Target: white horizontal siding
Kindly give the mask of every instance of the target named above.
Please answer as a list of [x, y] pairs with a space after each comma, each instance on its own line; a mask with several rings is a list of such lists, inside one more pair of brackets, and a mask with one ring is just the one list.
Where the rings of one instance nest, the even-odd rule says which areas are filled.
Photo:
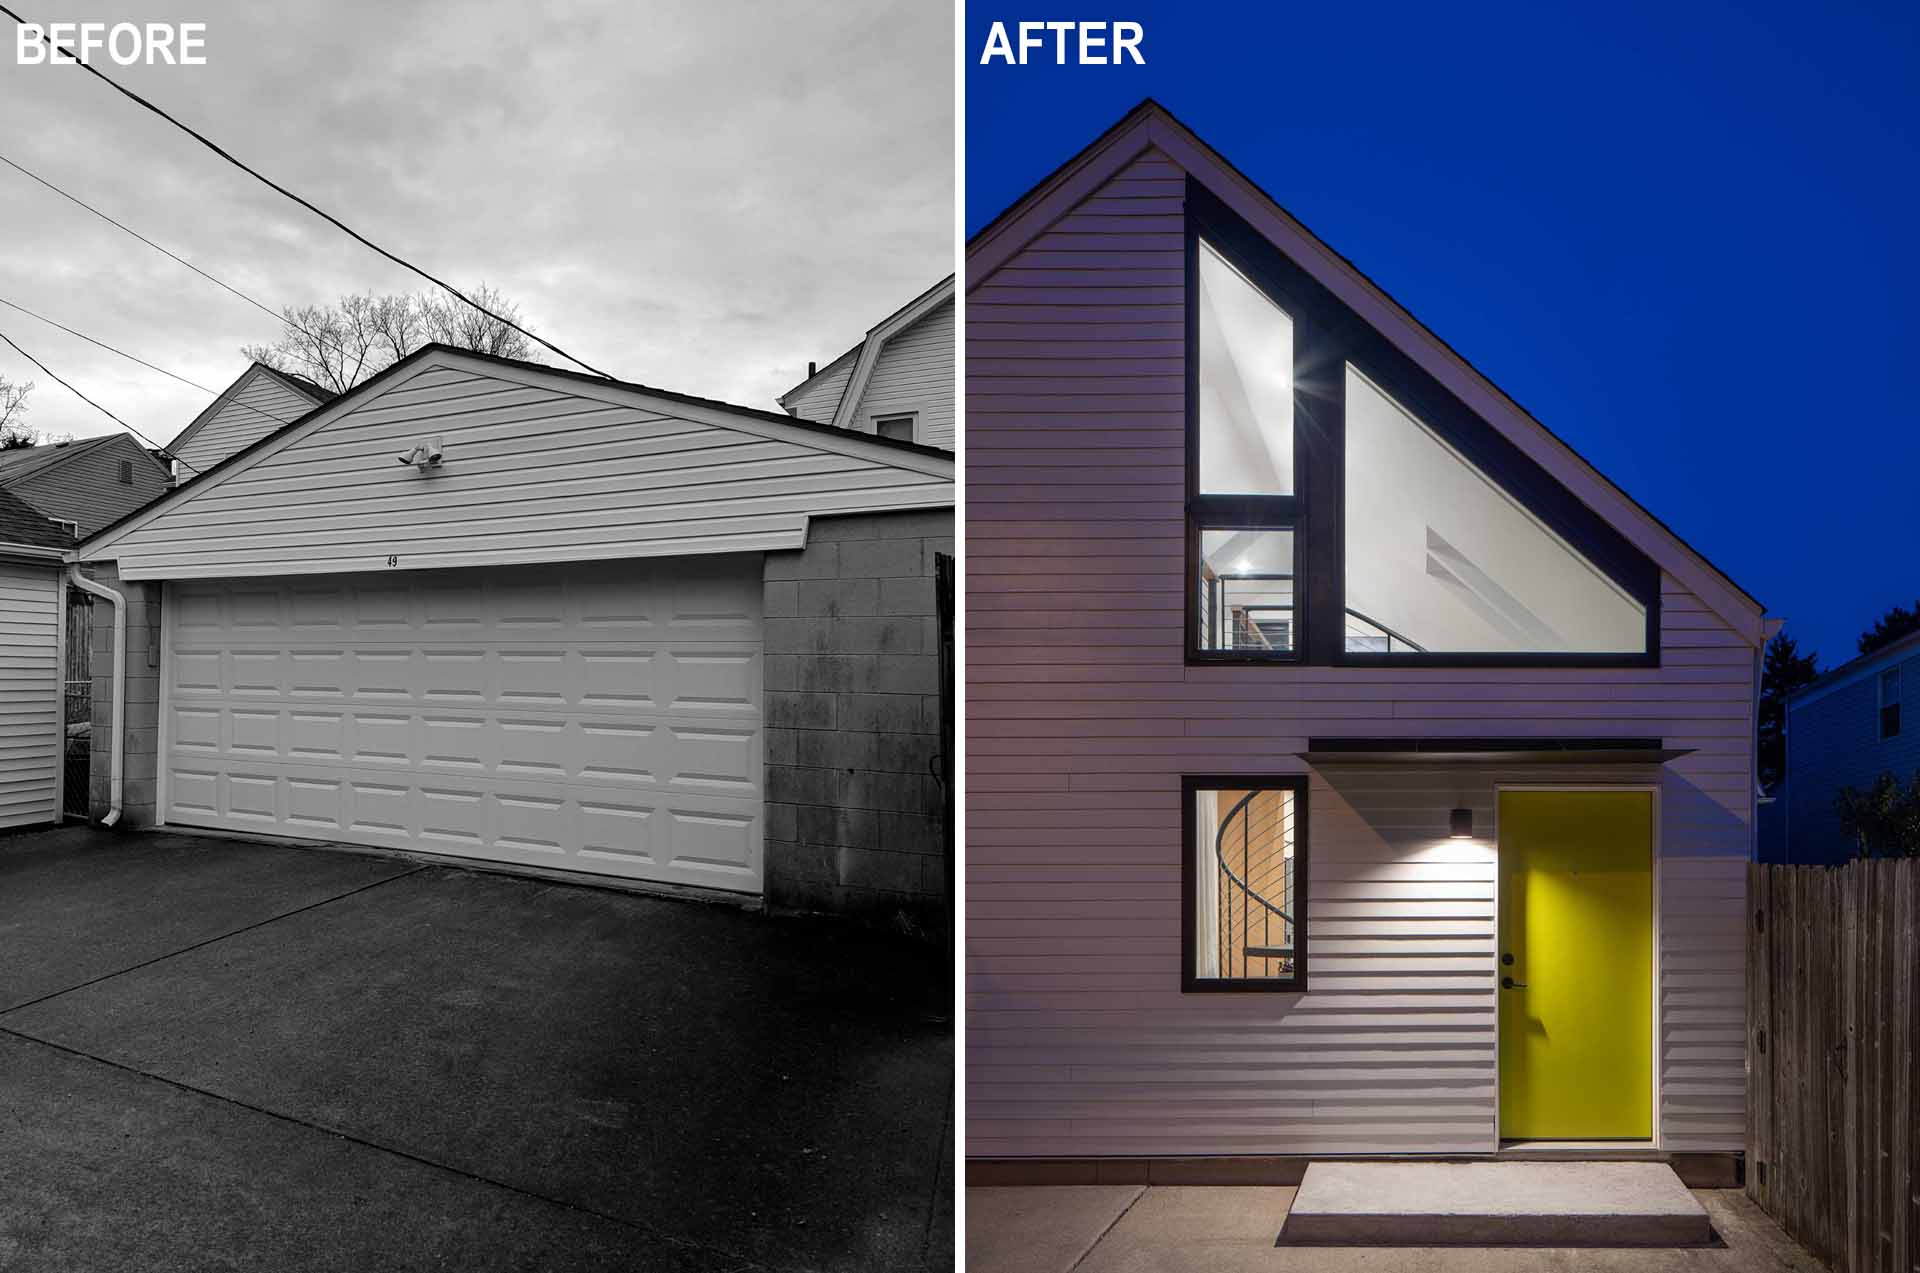
[[[1447, 810], [1465, 801], [1491, 829], [1496, 783], [1622, 781], [1657, 774], [1660, 787], [1660, 1135], [1668, 1149], [1737, 1149], [1743, 1137], [1743, 885], [1750, 816], [1753, 650], [1679, 582], [1663, 579], [1661, 668], [1516, 670], [1185, 667], [1183, 652], [1184, 427], [1181, 271], [1184, 171], [1150, 150], [968, 294], [968, 1152], [973, 1156], [1486, 1151], [1495, 1127], [1493, 843], [1446, 841]], [[1181, 774], [1300, 774], [1309, 736], [1655, 736], [1692, 754], [1656, 770], [1611, 767], [1409, 768], [1310, 773], [1308, 994], [1182, 995], [1180, 981]]]
[[863, 345], [854, 347], [800, 387], [788, 394], [781, 404], [798, 417], [821, 423], [831, 423], [850, 379]]
[[181, 481], [189, 481], [253, 443], [312, 411], [317, 404], [256, 365], [222, 396], [212, 412], [184, 433], [170, 450], [182, 463]]
[[[123, 578], [175, 578], [368, 570], [432, 567], [702, 553], [800, 547], [809, 517], [883, 509], [945, 506], [953, 500], [945, 462], [849, 439], [816, 445], [795, 426], [751, 421], [739, 428], [708, 418], [722, 413], [644, 407], [627, 391], [581, 386], [533, 373], [479, 371], [485, 364], [447, 354], [447, 361], [429, 361], [368, 397], [341, 405], [203, 489], [192, 489], [93, 554], [118, 558]], [[436, 436], [444, 441], [444, 465], [425, 474], [397, 461], [418, 442]]]
[[864, 391], [852, 415], [853, 426], [864, 432], [875, 432], [878, 417], [912, 412], [916, 414], [916, 441], [951, 449], [954, 444], [955, 389], [956, 373], [954, 362], [955, 304], [949, 299], [883, 344]]
[[60, 592], [57, 570], [0, 562], [0, 829], [49, 822], [57, 817], [58, 768], [61, 763], [61, 689], [58, 678], [58, 635]]

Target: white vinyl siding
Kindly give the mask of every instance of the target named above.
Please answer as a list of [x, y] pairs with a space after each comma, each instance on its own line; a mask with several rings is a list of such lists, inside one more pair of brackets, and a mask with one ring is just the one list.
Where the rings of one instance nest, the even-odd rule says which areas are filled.
[[62, 709], [58, 646], [60, 587], [56, 569], [0, 562], [0, 829], [45, 823], [57, 819], [58, 766], [62, 763], [61, 732]]
[[908, 413], [917, 413], [917, 442], [951, 449], [954, 445], [955, 389], [954, 341], [955, 303], [949, 299], [883, 344], [864, 392], [851, 417], [852, 426], [864, 432], [873, 432], [878, 417]]
[[[1447, 810], [1464, 801], [1492, 828], [1494, 782], [1622, 782], [1654, 772], [1660, 781], [1659, 1132], [1667, 1150], [1738, 1150], [1744, 1134], [1744, 868], [1750, 846], [1754, 648], [1674, 577], [1664, 577], [1660, 668], [1594, 670], [1186, 666], [1184, 656], [1185, 429], [1183, 168], [1148, 149], [968, 292], [968, 1153], [978, 1157], [1487, 1151], [1495, 1120], [1494, 866], [1490, 842], [1448, 842]], [[1181, 994], [1181, 774], [1310, 774], [1307, 994]], [[1311, 771], [1299, 757], [1310, 737], [1337, 736], [1654, 736], [1691, 754], [1650, 772], [1615, 766]]]
[[[448, 354], [427, 360], [365, 397], [339, 404], [204, 488], [189, 490], [94, 551], [118, 559], [123, 578], [173, 578], [334, 572], [415, 568], [799, 548], [811, 517], [902, 508], [952, 506], [951, 463], [824, 430], [695, 407]], [[425, 474], [395, 458], [432, 436], [443, 439], [445, 463]]]
[[303, 417], [317, 405], [312, 399], [256, 365], [222, 396], [211, 409], [180, 435], [169, 449], [184, 466], [178, 475], [181, 482], [189, 481], [270, 433]]
[[831, 423], [864, 346], [860, 345], [850, 350], [781, 400], [784, 407], [800, 418], [822, 423]]
[[394, 572], [388, 575], [172, 584], [164, 608], [168, 628], [164, 817], [169, 823], [256, 831], [748, 892], [761, 890], [763, 825], [761, 559], [750, 555], [480, 571]]

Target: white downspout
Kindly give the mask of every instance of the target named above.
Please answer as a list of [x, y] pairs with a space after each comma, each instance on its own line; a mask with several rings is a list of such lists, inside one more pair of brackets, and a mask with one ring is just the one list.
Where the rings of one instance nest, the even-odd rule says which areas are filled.
[[100, 822], [103, 827], [115, 826], [122, 816], [124, 751], [126, 624], [126, 600], [123, 594], [84, 576], [77, 564], [69, 565], [68, 577], [71, 584], [85, 592], [108, 600], [114, 608], [114, 650], [112, 680], [112, 730], [110, 738], [110, 810]]

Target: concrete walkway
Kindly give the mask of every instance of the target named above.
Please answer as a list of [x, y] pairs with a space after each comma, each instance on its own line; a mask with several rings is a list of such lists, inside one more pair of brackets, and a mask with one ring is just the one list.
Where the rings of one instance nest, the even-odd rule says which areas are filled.
[[124, 836], [75, 829], [0, 838], [0, 1270], [760, 1269], [883, 1270], [951, 1267], [951, 1027], [927, 1023], [936, 954], [828, 924], [778, 920], [741, 910], [346, 853], [169, 834]]
[[1737, 1190], [1695, 1190], [1724, 1245], [1708, 1248], [1661, 1249], [1276, 1247], [1276, 1237], [1296, 1190], [1290, 1187], [1188, 1187], [1129, 1185], [969, 1188], [966, 1200], [966, 1266], [970, 1273], [1401, 1273], [1825, 1273], [1824, 1267], [1796, 1245]]

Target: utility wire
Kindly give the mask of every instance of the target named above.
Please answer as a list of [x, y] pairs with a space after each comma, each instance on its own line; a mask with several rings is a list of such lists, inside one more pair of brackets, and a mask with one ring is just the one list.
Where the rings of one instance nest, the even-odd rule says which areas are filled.
[[346, 360], [351, 361], [365, 355], [356, 355], [335, 341], [296, 322], [283, 311], [276, 312], [264, 303], [194, 264], [1, 153], [0, 163], [12, 168], [144, 244], [185, 267], [319, 345], [333, 350]]
[[211, 394], [216, 392], [199, 384], [78, 331], [0, 296], [0, 304], [8, 307], [66, 333], [202, 392]]
[[277, 313], [259, 301], [204, 270], [49, 181], [1, 153], [0, 162], [10, 167], [180, 264], [282, 323], [289, 322], [283, 314]]
[[[80, 399], [120, 425], [152, 450], [161, 451], [165, 449], [115, 414], [80, 391], [22, 348], [1, 330], [0, 341], [11, 347], [43, 373], [67, 389]], [[200, 471], [175, 456], [174, 460], [196, 476], [200, 476]]]
[[[196, 130], [139, 94], [123, 86], [63, 46], [54, 46], [76, 65], [132, 101], [184, 132], [230, 164], [323, 219], [377, 254], [438, 286], [475, 310], [536, 342], [559, 356], [603, 378], [614, 379], [611, 375], [566, 352], [553, 343], [474, 301], [452, 285], [367, 238], [341, 220], [254, 169]], [[25, 19], [1, 2], [0, 11], [22, 26], [29, 25]]]
[[[124, 351], [0, 296], [0, 305], [4, 305], [61, 331], [202, 392], [212, 394], [218, 399], [220, 394], [200, 384]], [[276, 430], [293, 422], [241, 401], [237, 397], [229, 400], [228, 405], [241, 407], [271, 422]], [[169, 448], [162, 448], [170, 455], [178, 456]]]

